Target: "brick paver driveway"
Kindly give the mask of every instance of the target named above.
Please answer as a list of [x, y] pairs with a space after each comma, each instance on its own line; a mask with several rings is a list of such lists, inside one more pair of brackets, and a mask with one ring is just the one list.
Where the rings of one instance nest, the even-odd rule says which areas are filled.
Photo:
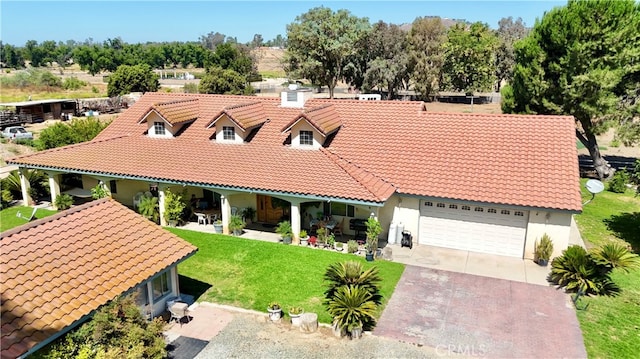
[[568, 296], [554, 288], [511, 281], [411, 266], [407, 266], [396, 289], [372, 334], [435, 348], [439, 356], [460, 354], [471, 357], [510, 358], [586, 358], [587, 356], [577, 318]]

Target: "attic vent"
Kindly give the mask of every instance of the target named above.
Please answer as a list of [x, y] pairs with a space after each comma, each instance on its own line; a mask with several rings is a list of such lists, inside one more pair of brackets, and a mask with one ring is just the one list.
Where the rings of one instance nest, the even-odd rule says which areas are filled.
[[287, 101], [290, 102], [296, 102], [297, 100], [297, 92], [295, 91], [287, 91]]

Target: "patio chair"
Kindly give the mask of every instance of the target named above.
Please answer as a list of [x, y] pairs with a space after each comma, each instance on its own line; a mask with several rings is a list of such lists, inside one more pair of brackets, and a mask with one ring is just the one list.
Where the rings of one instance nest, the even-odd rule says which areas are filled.
[[20, 211], [18, 211], [15, 216], [21, 218], [29, 222], [38, 218], [35, 217], [37, 210], [37, 209], [38, 208], [34, 207], [32, 212], [30, 216], [28, 217], [22, 215]]
[[195, 213], [195, 214], [197, 217], [198, 224], [206, 225], [207, 223], [207, 215], [203, 213]]
[[344, 216], [339, 223], [334, 226], [333, 231], [334, 236], [340, 235], [341, 239], [343, 238], [343, 231], [342, 229], [344, 221]]

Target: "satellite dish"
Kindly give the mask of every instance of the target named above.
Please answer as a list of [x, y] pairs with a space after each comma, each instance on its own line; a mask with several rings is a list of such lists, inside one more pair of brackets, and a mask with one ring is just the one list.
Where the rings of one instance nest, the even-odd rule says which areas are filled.
[[586, 182], [585, 187], [590, 193], [595, 194], [599, 193], [603, 191], [605, 187], [603, 183], [600, 181], [595, 179], [591, 179]]
[[595, 194], [599, 193], [603, 191], [605, 187], [603, 183], [600, 181], [595, 179], [591, 179], [586, 182], [585, 187], [592, 195], [592, 198], [583, 203], [584, 206], [595, 198]]

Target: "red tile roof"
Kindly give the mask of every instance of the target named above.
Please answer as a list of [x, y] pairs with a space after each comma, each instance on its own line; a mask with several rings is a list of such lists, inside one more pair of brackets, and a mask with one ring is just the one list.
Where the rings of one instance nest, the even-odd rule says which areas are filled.
[[213, 126], [221, 117], [226, 115], [232, 121], [243, 131], [247, 130], [260, 125], [264, 123], [267, 119], [262, 102], [256, 101], [258, 102], [244, 103], [227, 107], [218, 115], [215, 118], [207, 127]]
[[181, 100], [154, 104], [143, 119], [145, 119], [148, 114], [154, 111], [172, 126], [194, 120], [198, 117], [199, 108], [198, 103], [198, 99], [194, 99], [192, 100]]
[[117, 296], [133, 288], [156, 274], [195, 253], [195, 247], [130, 210], [113, 200], [105, 199], [91, 202], [27, 224], [0, 234], [2, 249], [0, 260], [0, 282], [2, 287], [1, 322], [1, 358], [12, 358], [25, 353], [36, 345], [66, 328], [75, 325], [100, 306]]
[[[395, 101], [309, 100], [303, 109], [281, 107], [279, 98], [190, 94], [147, 93], [108, 127], [92, 142], [41, 152], [12, 159], [8, 163], [33, 167], [95, 172], [101, 174], [155, 180], [166, 180], [258, 191], [267, 191], [369, 202], [384, 202], [395, 191], [402, 194], [534, 207], [579, 211], [581, 207], [574, 118], [570, 116], [553, 116], [435, 113], [429, 113], [422, 102]], [[146, 126], [137, 123], [154, 103], [198, 98], [199, 118], [177, 138], [169, 139], [145, 137]], [[208, 126], [219, 115], [226, 112], [239, 119], [239, 113], [257, 114], [258, 102], [268, 119], [249, 143], [223, 144], [210, 140], [216, 130]], [[326, 134], [341, 126], [323, 150], [302, 150], [285, 145], [288, 134], [282, 132], [303, 117]]]
[[313, 126], [324, 138], [339, 128], [342, 124], [342, 122], [339, 115], [332, 104], [325, 104], [305, 111], [299, 116], [285, 126], [282, 131], [285, 132], [289, 130], [294, 124], [303, 119]]

